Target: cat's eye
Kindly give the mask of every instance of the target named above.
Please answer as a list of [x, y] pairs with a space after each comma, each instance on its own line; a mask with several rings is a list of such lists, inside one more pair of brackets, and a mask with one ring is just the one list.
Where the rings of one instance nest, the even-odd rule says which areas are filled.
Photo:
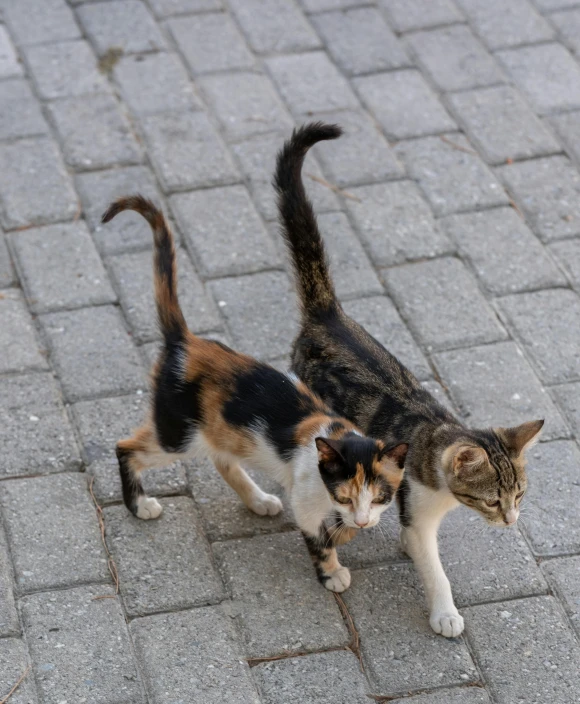
[[382, 504], [386, 502], [386, 497], [385, 495], [381, 495], [376, 497], [375, 497], [372, 502], [372, 503], [377, 504]]
[[516, 500], [521, 500], [521, 499], [525, 493], [525, 491], [523, 491], [516, 495]]
[[498, 500], [494, 500], [496, 501], [485, 501], [486, 505], [491, 508], [494, 508], [499, 506], [500, 505], [500, 501]]
[[337, 500], [340, 504], [347, 505], [352, 503], [352, 500], [350, 498], [342, 497], [337, 497]]

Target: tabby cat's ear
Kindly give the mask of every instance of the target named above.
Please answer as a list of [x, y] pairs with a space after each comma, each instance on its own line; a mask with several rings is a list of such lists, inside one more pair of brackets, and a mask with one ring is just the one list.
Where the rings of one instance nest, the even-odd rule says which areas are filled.
[[500, 428], [496, 429], [496, 433], [501, 437], [509, 449], [513, 451], [515, 455], [519, 455], [526, 450], [535, 444], [539, 438], [540, 432], [544, 424], [544, 419], [524, 423], [518, 426], [510, 428]]
[[378, 457], [381, 462], [389, 461], [396, 464], [399, 469], [403, 469], [406, 457], [410, 445], [402, 443], [389, 449], [383, 448], [379, 453]]
[[488, 456], [485, 450], [481, 447], [469, 445], [460, 445], [453, 456], [452, 465], [454, 474], [461, 479], [472, 476], [484, 468], [488, 463]]
[[326, 465], [337, 465], [343, 463], [343, 458], [341, 453], [342, 445], [341, 441], [327, 438], [317, 437], [315, 441], [318, 452], [318, 461]]

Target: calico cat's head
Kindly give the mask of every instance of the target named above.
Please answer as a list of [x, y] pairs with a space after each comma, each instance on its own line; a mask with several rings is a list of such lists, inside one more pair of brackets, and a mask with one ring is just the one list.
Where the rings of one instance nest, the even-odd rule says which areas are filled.
[[381, 442], [350, 432], [337, 439], [317, 437], [315, 441], [318, 452], [319, 470], [335, 509], [345, 525], [354, 528], [366, 528], [374, 526], [379, 522], [382, 513], [391, 502], [402, 480], [408, 445], [402, 444], [387, 450]]
[[497, 428], [486, 431], [470, 430], [444, 450], [442, 457], [442, 466], [446, 475], [448, 486], [458, 501], [478, 511], [491, 525], [508, 526], [514, 525], [519, 516], [520, 504], [527, 488], [527, 478], [525, 468], [525, 451], [537, 441], [544, 422], [539, 420], [525, 423], [514, 428]]

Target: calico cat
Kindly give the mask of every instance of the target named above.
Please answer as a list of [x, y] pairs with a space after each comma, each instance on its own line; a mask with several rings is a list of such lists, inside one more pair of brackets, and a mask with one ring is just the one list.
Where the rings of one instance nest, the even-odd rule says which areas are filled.
[[104, 224], [124, 210], [135, 210], [147, 220], [154, 234], [154, 283], [157, 311], [164, 345], [152, 375], [152, 406], [149, 419], [133, 436], [116, 444], [125, 505], [137, 518], [152, 519], [160, 515], [162, 508], [157, 499], [146, 496], [140, 480], [140, 472], [149, 467], [166, 465], [178, 459], [201, 454], [211, 458], [220, 474], [251, 510], [260, 515], [277, 515], [283, 507], [279, 499], [262, 491], [239, 465], [243, 462], [270, 475], [286, 489], [298, 525], [304, 535], [320, 580], [327, 589], [340, 593], [350, 585], [350, 572], [338, 562], [335, 546], [352, 538], [360, 528], [375, 526], [401, 483], [407, 444], [387, 449], [383, 443], [363, 436], [353, 423], [330, 411], [302, 382], [217, 342], [201, 339], [189, 332], [177, 298], [175, 253], [172, 234], [161, 212], [142, 196], [132, 196], [114, 201], [102, 218]]
[[462, 503], [476, 510], [491, 524], [501, 526], [513, 525], [519, 516], [519, 506], [527, 486], [524, 452], [537, 440], [543, 424], [542, 420], [528, 422], [513, 428], [468, 429], [426, 391], [410, 371], [359, 325], [346, 315], [337, 299], [329, 272], [323, 244], [311, 204], [306, 195], [301, 175], [302, 164], [308, 149], [319, 141], [338, 138], [342, 132], [338, 126], [312, 122], [295, 131], [278, 155], [275, 178], [282, 232], [292, 259], [301, 305], [301, 329], [294, 343], [291, 360], [293, 371], [331, 407], [345, 416], [370, 436], [380, 438], [389, 446], [407, 442], [409, 449], [405, 464], [406, 471], [398, 496], [403, 547], [412, 558], [422, 578], [430, 612], [430, 625], [435, 632], [447, 637], [455, 637], [463, 631], [463, 619], [454, 604], [450, 585], [440, 561], [437, 543], [437, 532], [441, 521], [448, 511]]

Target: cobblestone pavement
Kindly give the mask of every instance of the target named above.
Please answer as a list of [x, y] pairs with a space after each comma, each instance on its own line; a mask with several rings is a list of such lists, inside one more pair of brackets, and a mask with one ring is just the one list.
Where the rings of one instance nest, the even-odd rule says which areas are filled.
[[[9, 704], [354, 703], [395, 699], [415, 704], [567, 704], [580, 700], [580, 3], [574, 0], [225, 0], [0, 0], [0, 442], [0, 702], [31, 664]], [[515, 423], [546, 417], [544, 441], [530, 453], [531, 486], [518, 530], [488, 529], [475, 514], [460, 510], [448, 518], [441, 535], [442, 556], [467, 625], [464, 636], [450, 642], [430, 632], [415, 571], [398, 548], [395, 509], [383, 533], [367, 533], [341, 551], [354, 576], [342, 605], [318, 584], [304, 545], [287, 512], [271, 520], [251, 515], [210, 466], [200, 463], [149, 472], [145, 482], [166, 508], [159, 522], [138, 522], [122, 507], [113, 445], [144, 417], [147, 402], [146, 375], [158, 343], [151, 283], [151, 234], [139, 216], [126, 213], [104, 228], [98, 218], [112, 197], [137, 190], [164, 204], [179, 237], [180, 296], [191, 327], [284, 367], [295, 330], [295, 300], [276, 229], [271, 177], [275, 153], [294, 126], [314, 117], [339, 122], [347, 136], [317, 148], [304, 167], [345, 309], [406, 362], [427, 387], [474, 425]]]

